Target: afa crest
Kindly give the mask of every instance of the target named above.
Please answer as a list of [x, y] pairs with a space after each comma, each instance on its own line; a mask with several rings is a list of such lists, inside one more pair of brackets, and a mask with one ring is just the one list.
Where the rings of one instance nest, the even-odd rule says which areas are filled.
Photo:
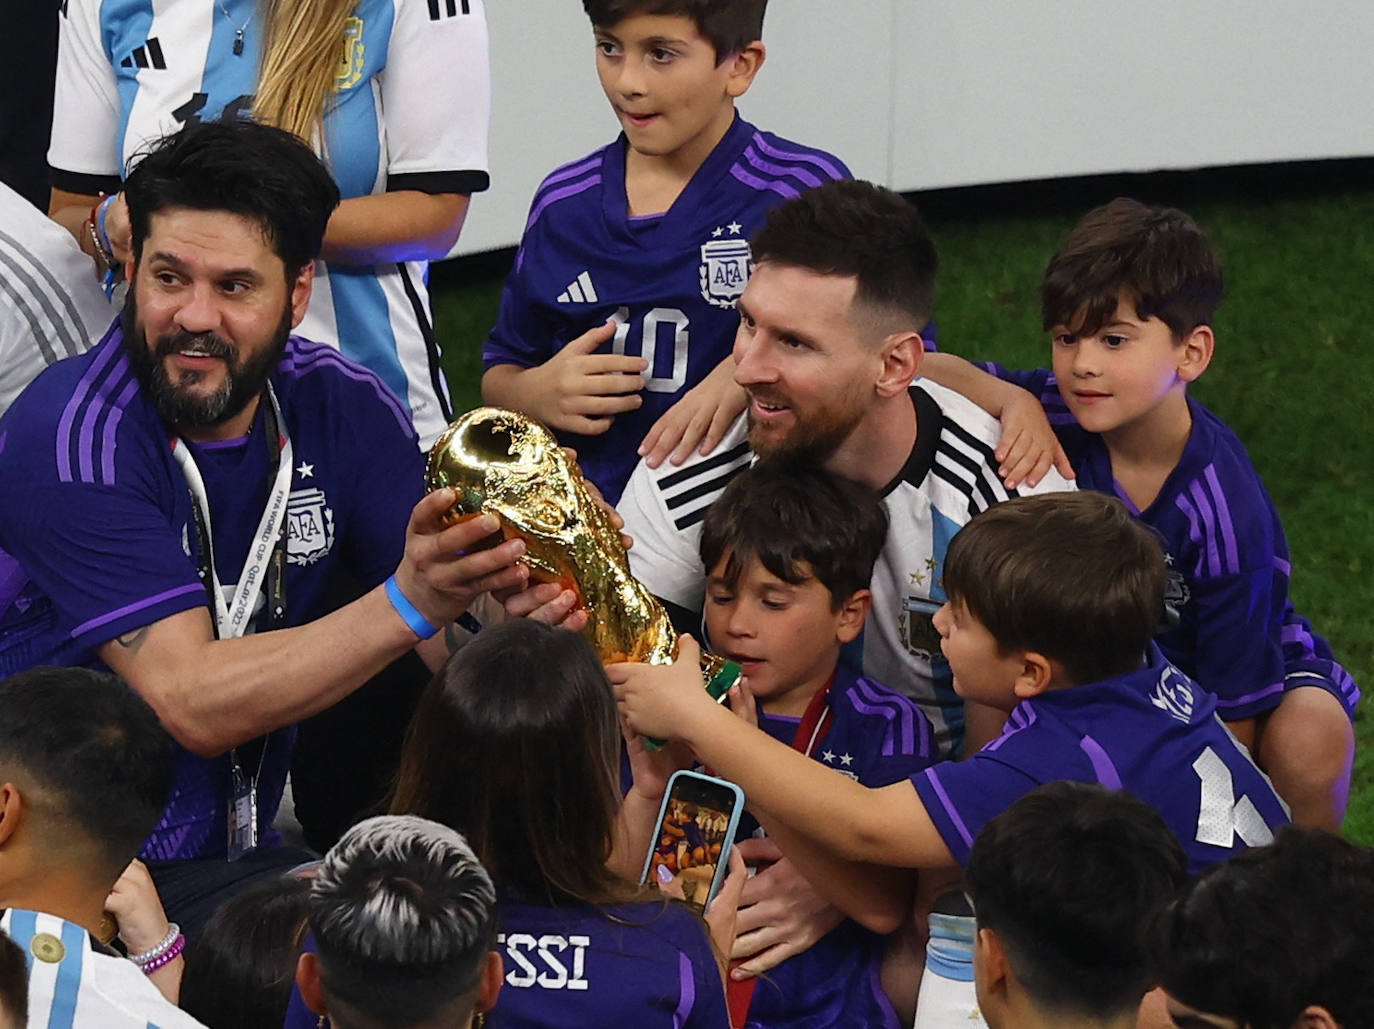
[[725, 308], [733, 308], [736, 300], [743, 293], [752, 269], [752, 256], [748, 241], [742, 238], [729, 239], [713, 239], [701, 247], [701, 262], [699, 274], [701, 296], [711, 305]]
[[933, 624], [933, 617], [940, 607], [940, 603], [911, 596], [905, 599], [898, 623], [903, 643], [912, 654], [928, 660], [940, 653], [940, 636]]
[[332, 509], [326, 506], [327, 498], [322, 490], [312, 489], [291, 492], [287, 507], [287, 560], [289, 564], [302, 565], [313, 564], [330, 551], [334, 541], [334, 517]]
[[339, 67], [336, 76], [336, 91], [341, 92], [357, 84], [362, 78], [365, 50], [363, 39], [364, 22], [361, 18], [351, 17], [345, 21], [343, 48]]

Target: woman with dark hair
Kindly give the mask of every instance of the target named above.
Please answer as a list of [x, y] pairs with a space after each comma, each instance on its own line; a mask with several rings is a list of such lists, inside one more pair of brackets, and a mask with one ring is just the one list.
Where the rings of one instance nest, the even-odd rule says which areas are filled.
[[[638, 740], [629, 742], [635, 784], [622, 803], [618, 786], [619, 724], [609, 683], [589, 644], [578, 634], [526, 620], [489, 627], [451, 658], [425, 690], [410, 726], [390, 810], [435, 819], [465, 834], [497, 886], [503, 931], [497, 943], [506, 965], [505, 985], [488, 1017], [488, 1026], [727, 1026], [721, 967], [705, 928], [690, 910], [632, 883], [649, 845], [665, 781], [665, 758], [648, 754]], [[744, 867], [736, 856], [730, 877], [711, 911], [721, 931], [720, 951], [728, 952]]]

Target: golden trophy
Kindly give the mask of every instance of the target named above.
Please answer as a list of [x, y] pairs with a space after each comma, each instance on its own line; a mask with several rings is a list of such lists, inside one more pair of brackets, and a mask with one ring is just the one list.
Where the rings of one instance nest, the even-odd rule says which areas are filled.
[[[485, 407], [461, 415], [435, 442], [428, 455], [425, 481], [429, 491], [451, 487], [458, 496], [448, 518], [451, 524], [486, 512], [500, 516], [503, 538], [520, 538], [528, 545], [524, 560], [537, 580], [557, 582], [576, 592], [589, 617], [583, 632], [604, 664], [624, 661], [671, 664], [677, 652], [678, 637], [662, 605], [631, 573], [622, 540], [602, 506], [593, 500], [579, 469], [543, 424], [515, 411]], [[719, 702], [742, 674], [739, 665], [704, 651], [700, 661], [707, 691]]]

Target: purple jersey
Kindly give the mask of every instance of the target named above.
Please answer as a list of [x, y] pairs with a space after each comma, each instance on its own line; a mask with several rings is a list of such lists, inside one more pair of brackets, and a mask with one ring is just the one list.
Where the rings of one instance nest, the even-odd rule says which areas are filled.
[[[783, 962], [757, 981], [746, 1024], [749, 1029], [803, 1029], [813, 1026], [896, 1029], [900, 1024], [879, 980], [885, 939], [848, 918], [805, 951]], [[838, 666], [829, 698], [829, 715], [818, 723], [809, 756], [870, 788], [902, 781], [930, 765], [938, 757], [933, 726], [915, 702], [873, 681]], [[760, 707], [760, 729], [792, 746], [802, 719], [770, 715]], [[747, 814], [741, 821], [741, 836], [748, 835], [758, 824]]]
[[1157, 638], [1167, 658], [1218, 697], [1218, 712], [1228, 721], [1248, 718], [1276, 707], [1285, 689], [1312, 684], [1333, 692], [1352, 715], [1361, 692], [1347, 671], [1336, 662], [1328, 645], [1295, 610], [1289, 596], [1290, 561], [1285, 536], [1277, 512], [1241, 442], [1225, 424], [1193, 398], [1188, 400], [1193, 426], [1183, 454], [1154, 501], [1143, 511], [1137, 509], [1114, 480], [1109, 452], [1100, 435], [1081, 429], [1068, 411], [1054, 376], [1048, 371], [1012, 372], [990, 365], [992, 372], [1036, 394], [1076, 470], [1079, 487], [1114, 494], [1162, 537], [1169, 569], [1166, 603], [1178, 622]]
[[649, 363], [641, 408], [617, 415], [606, 433], [595, 436], [562, 433], [563, 441], [576, 448], [584, 473], [615, 503], [638, 461], [637, 448], [655, 421], [730, 353], [739, 321], [734, 306], [753, 268], [748, 240], [762, 224], [767, 212], [811, 187], [850, 176], [846, 167], [831, 155], [760, 131], [738, 117], [668, 211], [648, 218], [630, 217], [625, 188], [625, 138], [551, 173], [537, 189], [512, 272], [506, 281], [497, 322], [484, 346], [484, 368], [505, 364], [526, 368], [541, 365], [574, 338], [614, 317], [618, 325], [610, 351], [641, 356]]
[[[0, 478], [25, 486], [6, 495], [0, 514], [0, 676], [41, 664], [98, 665], [97, 648], [123, 634], [208, 602], [198, 572], [198, 537], [186, 481], [172, 456], [168, 430], [139, 388], [116, 327], [88, 354], [60, 362], [41, 374], [0, 421]], [[408, 415], [375, 375], [328, 347], [292, 337], [272, 380], [294, 452], [287, 518], [285, 626], [301, 625], [323, 615], [327, 582], [341, 560], [366, 588], [381, 582], [399, 563], [410, 510], [422, 494], [423, 462]], [[217, 573], [226, 592], [237, 582], [272, 483], [264, 404], [260, 404], [250, 435], [240, 440], [191, 446], [206, 487]], [[229, 758], [203, 759], [181, 750], [171, 800], [141, 856], [158, 860], [224, 855]], [[260, 834], [267, 845], [289, 766], [293, 729], [272, 733], [262, 758], [259, 797]]]
[[605, 908], [544, 906], [508, 901], [501, 905], [501, 932], [497, 941], [505, 966], [505, 981], [486, 1025], [492, 1028], [581, 1027], [632, 1026], [636, 1029], [728, 1029], [729, 1021], [721, 978], [704, 924], [688, 908], [672, 902], [654, 901]]
[[1273, 829], [1289, 821], [1287, 810], [1267, 779], [1216, 716], [1215, 698], [1171, 665], [1152, 646], [1148, 665], [1117, 679], [1054, 690], [1016, 705], [1001, 736], [964, 762], [935, 764], [911, 779], [931, 819], [957, 861], [965, 865], [974, 840], [984, 825], [1028, 792], [1045, 783], [1068, 780], [1127, 790], [1154, 808], [1179, 838], [1194, 873], [1243, 849], [1271, 842]]

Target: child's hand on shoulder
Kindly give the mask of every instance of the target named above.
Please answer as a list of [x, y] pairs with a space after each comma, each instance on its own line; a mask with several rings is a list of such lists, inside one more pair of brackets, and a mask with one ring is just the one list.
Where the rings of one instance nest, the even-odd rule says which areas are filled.
[[688, 729], [695, 719], [714, 708], [716, 703], [705, 690], [700, 667], [700, 647], [691, 636], [680, 636], [677, 659], [670, 665], [652, 665], [641, 663], [618, 663], [607, 666], [607, 674], [613, 686], [621, 715], [635, 732], [645, 736], [663, 739], [680, 739], [689, 737]]
[[1031, 487], [1037, 486], [1052, 466], [1066, 479], [1075, 479], [1073, 467], [1050, 425], [1039, 400], [1024, 390], [1017, 388], [1014, 395], [1003, 404], [1000, 419], [1002, 431], [994, 455], [1000, 463], [998, 472], [1009, 490], [1023, 484]]

